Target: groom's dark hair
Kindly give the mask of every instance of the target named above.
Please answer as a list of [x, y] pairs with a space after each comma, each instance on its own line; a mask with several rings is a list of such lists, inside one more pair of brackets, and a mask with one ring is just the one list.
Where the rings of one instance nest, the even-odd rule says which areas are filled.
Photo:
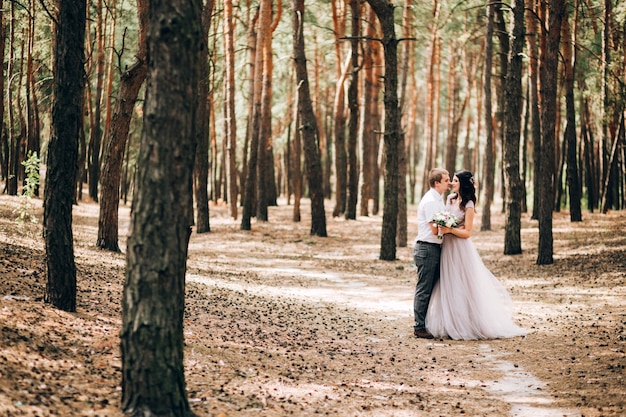
[[446, 169], [442, 168], [432, 168], [429, 174], [429, 183], [430, 187], [434, 187], [436, 181], [437, 182], [441, 182], [442, 180], [443, 175], [448, 175], [449, 177], [449, 173]]

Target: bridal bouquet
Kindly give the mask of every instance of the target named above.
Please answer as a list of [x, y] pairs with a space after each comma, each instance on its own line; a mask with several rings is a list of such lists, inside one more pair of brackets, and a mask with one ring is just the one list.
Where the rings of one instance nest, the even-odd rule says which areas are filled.
[[[455, 215], [451, 213], [446, 211], [442, 211], [435, 214], [431, 221], [437, 225], [451, 228], [459, 226], [459, 219]], [[438, 236], [437, 234], [438, 239], [443, 239], [443, 235], [439, 233]]]

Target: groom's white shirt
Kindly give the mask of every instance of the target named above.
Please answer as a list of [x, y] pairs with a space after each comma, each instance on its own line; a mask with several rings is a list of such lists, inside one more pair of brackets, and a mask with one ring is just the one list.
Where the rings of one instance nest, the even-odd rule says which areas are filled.
[[436, 213], [446, 210], [443, 201], [443, 195], [438, 193], [434, 188], [431, 188], [423, 197], [419, 203], [417, 212], [418, 228], [418, 235], [415, 241], [423, 241], [437, 244], [441, 244], [442, 240], [437, 238], [437, 236], [433, 234], [429, 224]]

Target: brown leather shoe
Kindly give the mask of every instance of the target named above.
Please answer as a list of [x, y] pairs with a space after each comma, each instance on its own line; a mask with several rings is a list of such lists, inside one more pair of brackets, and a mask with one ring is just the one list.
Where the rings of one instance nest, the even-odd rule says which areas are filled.
[[434, 336], [426, 330], [424, 329], [414, 329], [414, 336], [419, 338], [430, 339], [434, 339]]

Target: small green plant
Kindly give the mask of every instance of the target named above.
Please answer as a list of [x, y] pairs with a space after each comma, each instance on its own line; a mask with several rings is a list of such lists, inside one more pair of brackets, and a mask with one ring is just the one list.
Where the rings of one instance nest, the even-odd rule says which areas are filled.
[[19, 215], [16, 220], [19, 225], [23, 225], [26, 223], [37, 223], [37, 217], [32, 212], [32, 203], [31, 199], [35, 196], [35, 192], [40, 182], [40, 176], [39, 172], [40, 160], [38, 157], [36, 152], [29, 151], [28, 158], [21, 163], [25, 168], [26, 179], [22, 190], [20, 207], [13, 211]]

